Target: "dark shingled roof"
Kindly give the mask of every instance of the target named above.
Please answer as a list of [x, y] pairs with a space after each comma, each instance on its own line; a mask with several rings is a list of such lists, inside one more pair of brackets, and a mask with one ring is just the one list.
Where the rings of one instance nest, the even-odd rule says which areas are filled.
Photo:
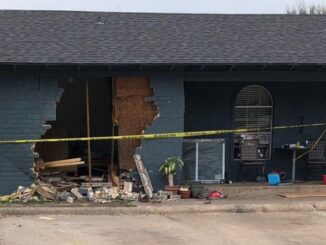
[[178, 14], [132, 13], [88, 12], [50, 11], [0, 11], [0, 63], [81, 64], [188, 64], [252, 63], [305, 63], [316, 64], [326, 63], [326, 16], [314, 15], [299, 16], [295, 15], [244, 15]]

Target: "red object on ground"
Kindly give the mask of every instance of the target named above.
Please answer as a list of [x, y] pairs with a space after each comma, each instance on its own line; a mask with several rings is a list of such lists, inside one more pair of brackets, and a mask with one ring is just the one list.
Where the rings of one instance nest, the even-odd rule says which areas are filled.
[[326, 185], [326, 175], [323, 175], [323, 184]]
[[221, 193], [217, 191], [214, 191], [210, 193], [207, 197], [207, 199], [212, 199], [210, 200], [215, 199], [220, 199], [224, 197]]

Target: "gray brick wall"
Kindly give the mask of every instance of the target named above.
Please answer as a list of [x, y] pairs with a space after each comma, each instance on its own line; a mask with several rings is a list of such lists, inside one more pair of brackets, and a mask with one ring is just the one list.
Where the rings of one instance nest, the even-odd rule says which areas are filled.
[[[159, 117], [155, 119], [151, 125], [146, 129], [146, 133], [182, 132], [184, 129], [184, 98], [183, 77], [178, 75], [160, 75], [155, 76], [151, 76], [151, 86], [154, 90], [154, 96], [147, 99], [153, 101], [159, 110]], [[161, 164], [165, 159], [171, 156], [178, 156], [182, 157], [182, 139], [162, 139], [158, 140], [144, 140], [141, 147], [137, 151], [141, 156], [151, 178], [152, 183], [155, 190], [162, 188], [167, 184], [166, 178], [158, 171]], [[175, 182], [180, 184], [182, 177], [182, 173], [175, 177]]]
[[[58, 83], [56, 79], [42, 78], [39, 77], [13, 76], [8, 77], [0, 76], [0, 139], [16, 139], [39, 138], [47, 130], [42, 126], [46, 121], [55, 120], [56, 112], [56, 101], [60, 94], [58, 87]], [[33, 173], [31, 169], [34, 161], [33, 157], [33, 153], [31, 149], [32, 144], [8, 144], [6, 145], [0, 145], [0, 194], [10, 193], [16, 189], [18, 185], [22, 185], [27, 186], [31, 184], [33, 180]]]

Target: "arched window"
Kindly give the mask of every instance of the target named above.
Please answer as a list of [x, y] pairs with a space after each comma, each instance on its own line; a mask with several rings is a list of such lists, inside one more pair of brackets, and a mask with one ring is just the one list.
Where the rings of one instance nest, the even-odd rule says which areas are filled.
[[234, 159], [240, 159], [240, 150], [239, 148], [242, 140], [247, 139], [253, 139], [257, 140], [259, 145], [258, 149], [257, 158], [262, 159], [270, 159], [271, 157], [272, 124], [273, 120], [273, 104], [272, 97], [268, 90], [261, 86], [255, 85], [251, 85], [244, 88], [240, 91], [236, 97], [234, 107], [234, 127], [237, 129], [242, 129], [255, 130], [255, 132], [251, 132], [245, 133], [235, 134], [234, 143]]

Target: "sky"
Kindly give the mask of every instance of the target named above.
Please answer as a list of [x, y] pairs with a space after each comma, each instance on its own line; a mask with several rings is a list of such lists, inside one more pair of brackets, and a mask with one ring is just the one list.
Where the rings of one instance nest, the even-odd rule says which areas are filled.
[[[259, 13], [285, 13], [288, 6], [294, 6], [299, 0], [0, 0], [0, 9], [17, 9], [40, 10], [67, 10], [90, 11], [107, 11], [130, 12], [153, 12], [176, 13]], [[305, 0], [305, 4], [326, 2], [324, 0]]]

